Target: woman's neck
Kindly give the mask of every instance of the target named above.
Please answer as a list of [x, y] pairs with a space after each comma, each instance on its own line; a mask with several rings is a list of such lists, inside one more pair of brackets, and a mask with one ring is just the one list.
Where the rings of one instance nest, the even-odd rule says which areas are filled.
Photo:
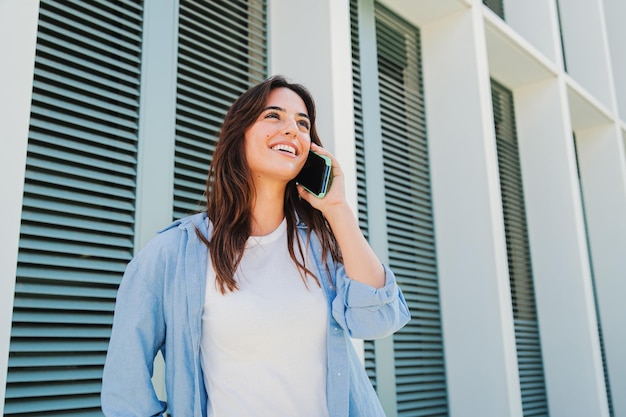
[[284, 218], [284, 188], [280, 189], [276, 188], [270, 189], [265, 188], [261, 189], [257, 188], [252, 208], [251, 228], [250, 233], [253, 236], [261, 236], [269, 234], [277, 228]]

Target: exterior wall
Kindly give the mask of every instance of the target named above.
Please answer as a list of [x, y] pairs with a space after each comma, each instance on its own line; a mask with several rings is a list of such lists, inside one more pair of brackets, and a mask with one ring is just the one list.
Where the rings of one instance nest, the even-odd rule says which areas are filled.
[[605, 19], [606, 31], [610, 56], [611, 69], [615, 91], [619, 116], [622, 121], [626, 120], [626, 52], [621, 45], [622, 40], [626, 35], [626, 29], [623, 24], [623, 18], [626, 14], [626, 3], [618, 0], [603, 0], [603, 18]]
[[[535, 0], [524, 2], [504, 0], [504, 21], [477, 0], [380, 0], [383, 4], [421, 29], [425, 100], [430, 158], [449, 413], [453, 417], [523, 416], [499, 183], [490, 84], [492, 78], [512, 90], [514, 97], [536, 297], [550, 415], [573, 417], [626, 417], [626, 338], [622, 297], [626, 292], [626, 188], [626, 86], [625, 55], [621, 44], [625, 9], [621, 0], [560, 0]], [[356, 212], [357, 203], [349, 0], [268, 0], [269, 74], [284, 74], [310, 88], [318, 104], [321, 136], [326, 146], [338, 156], [346, 174], [347, 191]], [[1, 237], [0, 276], [0, 313], [0, 415], [4, 402], [26, 152], [39, 1], [33, 0], [0, 0], [0, 56], [13, 64], [0, 66], [0, 137], [6, 148], [1, 155], [2, 180], [0, 213], [8, 220], [9, 228]], [[171, 220], [175, 110], [177, 1], [145, 2], [142, 89], [138, 159], [136, 247], [142, 247], [156, 229]], [[375, 46], [372, 1], [363, 1], [361, 44], [363, 89], [367, 135], [380, 134], [373, 113], [378, 105]], [[392, 340], [376, 341], [378, 391], [390, 417], [397, 414]], [[384, 261], [387, 257], [384, 230], [379, 234], [373, 228], [372, 243]], [[373, 213], [383, 214], [380, 189], [369, 191]], [[162, 397], [162, 365], [158, 365], [154, 382]], [[160, 178], [158, 191], [145, 185], [145, 178]], [[604, 376], [602, 352], [609, 377]]]
[[[504, 1], [504, 22], [478, 1], [421, 2], [417, 4], [388, 0], [388, 5], [420, 27], [423, 35], [425, 86], [432, 173], [450, 410], [451, 416], [494, 415], [521, 415], [509, 292], [499, 196], [493, 144], [493, 126], [488, 85], [491, 77], [513, 91], [524, 183], [535, 286], [550, 415], [609, 416], [598, 326], [600, 321], [612, 400], [612, 415], [623, 416], [623, 360], [615, 351], [624, 350], [624, 330], [614, 327], [625, 312], [617, 306], [618, 294], [623, 294], [624, 265], [617, 253], [624, 253], [623, 217], [612, 210], [624, 211], [624, 177], [623, 122], [616, 105], [625, 99], [620, 91], [623, 75], [615, 71], [623, 60], [618, 45], [619, 2], [590, 0], [560, 1], [560, 17], [556, 2], [540, 0], [527, 2]], [[572, 134], [576, 134], [577, 156]]]
[[[521, 416], [521, 400], [518, 379], [503, 221], [499, 185], [490, 86], [482, 8], [464, 6], [454, 13], [422, 26], [427, 117], [431, 159], [438, 259], [450, 410], [452, 416]], [[488, 362], [488, 373], [483, 371]]]
[[[354, 131], [354, 119], [352, 109], [351, 66], [349, 0], [323, 0], [315, 2], [295, 2], [288, 0], [270, 0], [268, 3], [270, 28], [269, 45], [270, 54], [269, 61], [269, 74], [282, 74], [308, 87], [315, 98], [318, 115], [318, 132], [323, 143], [338, 159], [345, 173], [346, 196], [356, 214], [357, 200]], [[286, 25], [279, 23], [291, 20], [293, 16], [299, 14], [308, 16], [306, 20], [297, 25]], [[354, 340], [355, 347], [362, 352], [364, 343]], [[306, 52], [285, 53], [285, 51], [300, 51], [304, 46]]]
[[[142, 248], [158, 230], [171, 221], [173, 214], [174, 164], [173, 166], [175, 143], [176, 70], [177, 54], [176, 34], [178, 30], [178, 1], [144, 2], [144, 21], [142, 71], [142, 89], [140, 121], [140, 131], [138, 155], [137, 199], [135, 237], [135, 248]], [[165, 385], [165, 367], [162, 355], [159, 354], [155, 362], [153, 381], [158, 397], [166, 400]], [[150, 187], [150, 183], [159, 183], [160, 187]]]
[[0, 65], [0, 135], [0, 142], [4, 150], [0, 153], [0, 175], [3, 179], [0, 183], [0, 193], [3, 197], [0, 211], [8, 226], [0, 237], [0, 246], [2, 250], [0, 257], [0, 277], [2, 277], [0, 287], [0, 416], [3, 414], [13, 307], [23, 189], [30, 108], [37, 28], [38, 0], [0, 2], [0, 54], [3, 62], [11, 65]]

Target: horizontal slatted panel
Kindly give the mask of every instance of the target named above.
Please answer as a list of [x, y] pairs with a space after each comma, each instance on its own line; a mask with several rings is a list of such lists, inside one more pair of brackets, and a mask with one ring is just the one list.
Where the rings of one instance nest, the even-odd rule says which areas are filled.
[[[358, 12], [358, 0], [350, 0], [351, 43], [354, 111], [357, 182], [358, 208], [359, 225], [363, 234], [367, 238], [369, 237], [368, 230], [367, 197], [365, 157], [363, 126], [363, 112], [362, 107], [360, 62]], [[365, 368], [372, 384], [376, 389], [376, 382], [374, 342], [368, 339], [364, 344]]]
[[5, 408], [5, 416], [99, 415], [101, 378], [110, 332], [117, 287], [124, 269], [133, 252], [136, 161], [141, 45], [142, 6], [140, 1], [102, 1], [96, 2], [43, 0], [41, 4], [21, 229]]
[[174, 195], [174, 219], [205, 209], [204, 193], [209, 165], [223, 117], [231, 103], [249, 87], [263, 80], [267, 75], [266, 20], [266, 0], [245, 0], [227, 1], [181, 1], [179, 28], [176, 132]]
[[512, 302], [523, 410], [523, 416], [549, 416], [542, 359], [541, 344], [537, 319], [531, 262], [528, 240], [523, 188], [516, 133], [512, 92], [494, 81], [492, 87], [493, 106], [503, 210], [509, 269]]
[[360, 54], [358, 16], [358, 0], [350, 0], [351, 41], [352, 65], [353, 94], [354, 100], [355, 135], [356, 153], [357, 181], [359, 225], [367, 239], [368, 224], [367, 205], [367, 192], [365, 172], [365, 156], [363, 126], [363, 115], [361, 91]]
[[418, 30], [377, 3], [376, 21], [383, 143], [385, 190], [387, 211], [389, 262], [402, 288], [412, 314], [410, 323], [394, 335], [398, 416], [448, 416], [448, 409], [438, 286], [427, 145], [421, 71], [420, 40]]

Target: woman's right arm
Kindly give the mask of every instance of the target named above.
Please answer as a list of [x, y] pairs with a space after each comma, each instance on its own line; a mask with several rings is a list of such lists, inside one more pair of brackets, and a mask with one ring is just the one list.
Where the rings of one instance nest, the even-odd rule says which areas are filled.
[[146, 278], [152, 274], [164, 273], [153, 259], [135, 259], [128, 265], [118, 291], [111, 337], [104, 369], [101, 397], [102, 409], [105, 415], [110, 417], [125, 416], [161, 416], [167, 408], [166, 404], [158, 399], [151, 380], [153, 369], [154, 358], [163, 345], [165, 336], [165, 323], [163, 311], [162, 291], [155, 291]]

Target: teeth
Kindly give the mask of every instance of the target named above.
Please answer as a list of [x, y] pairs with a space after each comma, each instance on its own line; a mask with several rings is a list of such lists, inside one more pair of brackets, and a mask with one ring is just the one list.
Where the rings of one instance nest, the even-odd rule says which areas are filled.
[[277, 151], [284, 151], [295, 155], [297, 153], [296, 152], [295, 148], [289, 145], [285, 144], [278, 144], [274, 146], [270, 149]]

